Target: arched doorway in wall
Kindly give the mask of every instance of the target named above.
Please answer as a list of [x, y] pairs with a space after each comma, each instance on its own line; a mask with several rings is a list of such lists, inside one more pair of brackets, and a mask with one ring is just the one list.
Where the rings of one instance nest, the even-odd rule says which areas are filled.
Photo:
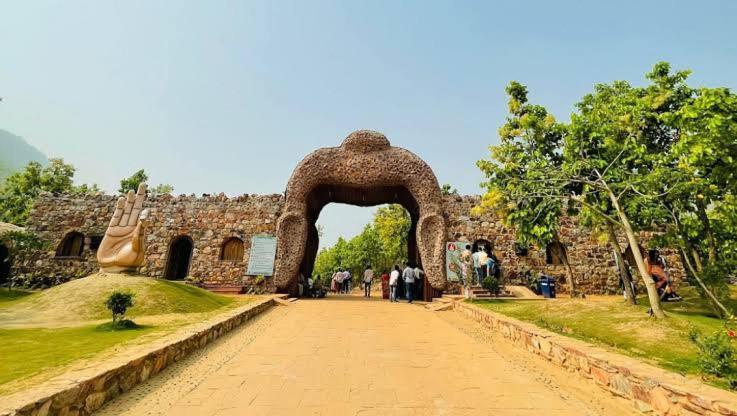
[[84, 249], [84, 234], [76, 231], [73, 231], [66, 234], [57, 248], [56, 253], [56, 257], [81, 257]]
[[476, 252], [480, 249], [485, 249], [487, 253], [491, 254], [491, 253], [493, 249], [493, 244], [489, 241], [485, 239], [479, 239], [475, 241], [474, 242], [472, 246], [472, 252]]
[[9, 251], [8, 247], [1, 243], [0, 244], [0, 284], [5, 284], [10, 277], [11, 266], [10, 261]]
[[179, 236], [174, 238], [170, 244], [167, 256], [167, 261], [164, 274], [164, 278], [168, 280], [183, 280], [188, 274], [193, 251], [193, 243], [190, 237], [186, 236]]
[[405, 149], [392, 147], [384, 135], [376, 132], [363, 130], [355, 132], [348, 136], [339, 147], [319, 149], [302, 160], [293, 173], [287, 186], [285, 206], [277, 224], [277, 247], [275, 284], [280, 292], [295, 293], [299, 274], [311, 275], [319, 244], [319, 236], [315, 223], [324, 206], [332, 202], [363, 206], [372, 206], [384, 204], [399, 204], [407, 210], [411, 218], [411, 226], [408, 237], [408, 256], [410, 261], [421, 266], [426, 274], [422, 291], [425, 299], [439, 295], [446, 285], [444, 245], [446, 234], [442, 195], [436, 178], [430, 167], [418, 157]]

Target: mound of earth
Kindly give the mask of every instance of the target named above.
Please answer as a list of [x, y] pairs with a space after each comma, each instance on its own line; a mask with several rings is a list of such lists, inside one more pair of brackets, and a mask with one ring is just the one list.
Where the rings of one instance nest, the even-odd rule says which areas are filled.
[[148, 277], [101, 273], [68, 282], [5, 304], [0, 309], [0, 326], [72, 325], [84, 321], [92, 321], [110, 318], [110, 313], [105, 305], [105, 300], [113, 291], [122, 291], [134, 293], [134, 305], [126, 315], [131, 318], [178, 313], [197, 313], [213, 311], [232, 302], [234, 300], [182, 283], [156, 279]]

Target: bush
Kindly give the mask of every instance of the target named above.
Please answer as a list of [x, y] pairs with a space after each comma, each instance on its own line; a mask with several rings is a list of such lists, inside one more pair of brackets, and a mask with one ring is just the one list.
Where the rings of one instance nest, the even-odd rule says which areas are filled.
[[133, 294], [124, 292], [114, 291], [116, 292], [111, 293], [106, 302], [106, 306], [112, 313], [113, 324], [122, 321], [128, 309], [133, 306]]
[[491, 293], [495, 295], [498, 295], [500, 287], [500, 285], [498, 279], [493, 276], [488, 276], [483, 280], [482, 285], [482, 287], [487, 290]]
[[737, 387], [737, 366], [735, 360], [735, 353], [732, 341], [737, 335], [733, 330], [718, 331], [709, 336], [702, 336], [698, 330], [692, 328], [689, 332], [689, 338], [697, 347], [699, 351], [697, 362], [701, 375], [710, 376], [723, 379], [727, 381], [733, 389]]

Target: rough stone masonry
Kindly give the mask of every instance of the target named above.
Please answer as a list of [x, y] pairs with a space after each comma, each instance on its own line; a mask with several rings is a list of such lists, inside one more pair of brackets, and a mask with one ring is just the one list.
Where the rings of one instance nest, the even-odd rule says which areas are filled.
[[[480, 202], [478, 196], [442, 196], [433, 172], [421, 159], [406, 150], [392, 147], [382, 134], [368, 131], [351, 133], [341, 147], [321, 149], [307, 157], [295, 170], [286, 194], [227, 196], [223, 194], [196, 196], [152, 195], [146, 201], [151, 224], [146, 233], [145, 262], [138, 272], [156, 278], [171, 277], [172, 261], [184, 262], [185, 274], [209, 284], [250, 286], [258, 284], [268, 291], [287, 290], [305, 256], [316, 254], [315, 242], [309, 231], [324, 205], [331, 202], [345, 202], [365, 206], [391, 202], [399, 203], [408, 209], [413, 220], [410, 242], [417, 258], [424, 265], [433, 288], [453, 292], [458, 287], [446, 283], [444, 263], [443, 241], [433, 236], [439, 231], [446, 241], [480, 242], [490, 245], [501, 262], [503, 277], [508, 284], [525, 284], [528, 275], [542, 272], [559, 278], [559, 291], [566, 291], [563, 266], [558, 264], [545, 247], [522, 248], [516, 245], [515, 233], [490, 212], [479, 217], [471, 215], [471, 209]], [[101, 195], [76, 196], [43, 194], [36, 200], [26, 228], [50, 244], [48, 249], [21, 253], [13, 266], [14, 275], [24, 278], [47, 278], [51, 281], [63, 281], [92, 274], [99, 269], [95, 254], [115, 206], [117, 196]], [[562, 218], [560, 237], [574, 270], [578, 286], [583, 292], [591, 294], [613, 293], [619, 291], [619, 279], [611, 249], [578, 225], [575, 217]], [[289, 223], [290, 219], [299, 223], [298, 232], [293, 235], [286, 226], [279, 239], [276, 277], [262, 280], [246, 274], [252, 236], [258, 235], [277, 236], [277, 222]], [[405, 160], [411, 169], [387, 171], [373, 178], [366, 178], [366, 170], [357, 168], [363, 164], [370, 165], [383, 157]], [[328, 176], [322, 169], [305, 169], [313, 164], [318, 167], [323, 159], [350, 150], [351, 161], [338, 177]], [[684, 278], [679, 256], [667, 250], [662, 250], [670, 266], [671, 275], [677, 283]], [[223, 255], [225, 243], [234, 240], [243, 246], [235, 259]], [[172, 249], [174, 243], [184, 240], [191, 249], [184, 257]], [[626, 242], [622, 237], [619, 248], [626, 252]], [[423, 236], [423, 219], [430, 219]], [[280, 266], [291, 275], [279, 276]], [[291, 210], [284, 209], [290, 199], [294, 201]], [[72, 238], [80, 239], [78, 245], [70, 244]], [[649, 235], [643, 234], [643, 246]]]

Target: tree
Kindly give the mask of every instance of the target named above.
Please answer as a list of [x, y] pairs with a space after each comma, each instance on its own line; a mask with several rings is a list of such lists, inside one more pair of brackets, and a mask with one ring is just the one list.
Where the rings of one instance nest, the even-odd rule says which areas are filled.
[[170, 194], [174, 191], [174, 187], [172, 185], [168, 184], [160, 184], [151, 189], [152, 193], [157, 195]]
[[145, 172], [144, 169], [140, 169], [131, 175], [130, 177], [121, 179], [120, 183], [120, 187], [118, 191], [121, 195], [125, 195], [130, 190], [134, 190], [138, 189], [139, 184], [147, 182], [149, 178]]
[[[149, 178], [144, 169], [140, 169], [127, 178], [121, 179], [120, 184], [120, 188], [118, 191], [121, 195], [125, 195], [130, 190], [136, 190], [141, 183], [147, 182]], [[169, 184], [160, 184], [149, 189], [150, 192], [155, 195], [170, 194], [174, 191], [174, 187]]]
[[673, 90], [687, 91], [677, 105], [670, 106], [661, 118], [662, 124], [672, 131], [673, 142], [650, 175], [651, 179], [642, 192], [658, 202], [657, 208], [649, 211], [652, 220], [666, 227], [667, 232], [658, 240], [662, 243], [679, 247], [681, 258], [691, 278], [696, 281], [697, 287], [719, 315], [726, 317], [733, 316], [720, 299], [729, 295], [725, 277], [737, 264], [733, 243], [737, 238], [732, 226], [735, 186], [735, 162], [737, 158], [737, 97], [725, 88], [703, 88], [696, 90], [670, 81], [677, 75], [671, 75], [668, 66], [662, 66], [657, 73], [653, 95], [679, 96]]
[[105, 303], [107, 308], [111, 311], [113, 324], [119, 324], [124, 318], [125, 314], [130, 307], [133, 307], [133, 294], [119, 291], [115, 291], [109, 295]]
[[443, 195], [447, 196], [450, 195], [458, 195], [458, 191], [449, 184], [443, 184], [441, 187], [441, 191]]
[[395, 204], [391, 204], [377, 209], [373, 219], [373, 224], [376, 230], [381, 246], [381, 251], [383, 258], [382, 266], [390, 269], [393, 265], [406, 263], [408, 251], [408, 239], [411, 226], [411, 219], [409, 214], [401, 205]]
[[514, 81], [505, 88], [509, 98], [509, 116], [506, 122], [499, 130], [501, 144], [490, 147], [491, 160], [481, 160], [476, 163], [488, 179], [482, 184], [486, 189], [480, 205], [473, 210], [476, 216], [490, 209], [501, 217], [504, 222], [515, 229], [517, 238], [520, 244], [544, 247], [553, 242], [554, 254], [565, 267], [567, 284], [571, 297], [577, 296], [574, 274], [565, 250], [558, 237], [559, 220], [566, 207], [561, 195], [565, 195], [569, 184], [565, 182], [549, 182], [548, 177], [558, 174], [562, 166], [561, 147], [566, 127], [560, 123], [542, 106], [530, 104], [527, 97], [528, 91], [524, 85]]
[[43, 192], [58, 194], [69, 193], [74, 194], [99, 192], [96, 185], [82, 185], [78, 187], [74, 186], [73, 179], [75, 168], [70, 164], [64, 163], [63, 159], [51, 159], [48, 166], [44, 167], [36, 162], [30, 162], [23, 171], [17, 172], [8, 177], [0, 187], [0, 221], [23, 226], [27, 220], [31, 209], [38, 196]]

